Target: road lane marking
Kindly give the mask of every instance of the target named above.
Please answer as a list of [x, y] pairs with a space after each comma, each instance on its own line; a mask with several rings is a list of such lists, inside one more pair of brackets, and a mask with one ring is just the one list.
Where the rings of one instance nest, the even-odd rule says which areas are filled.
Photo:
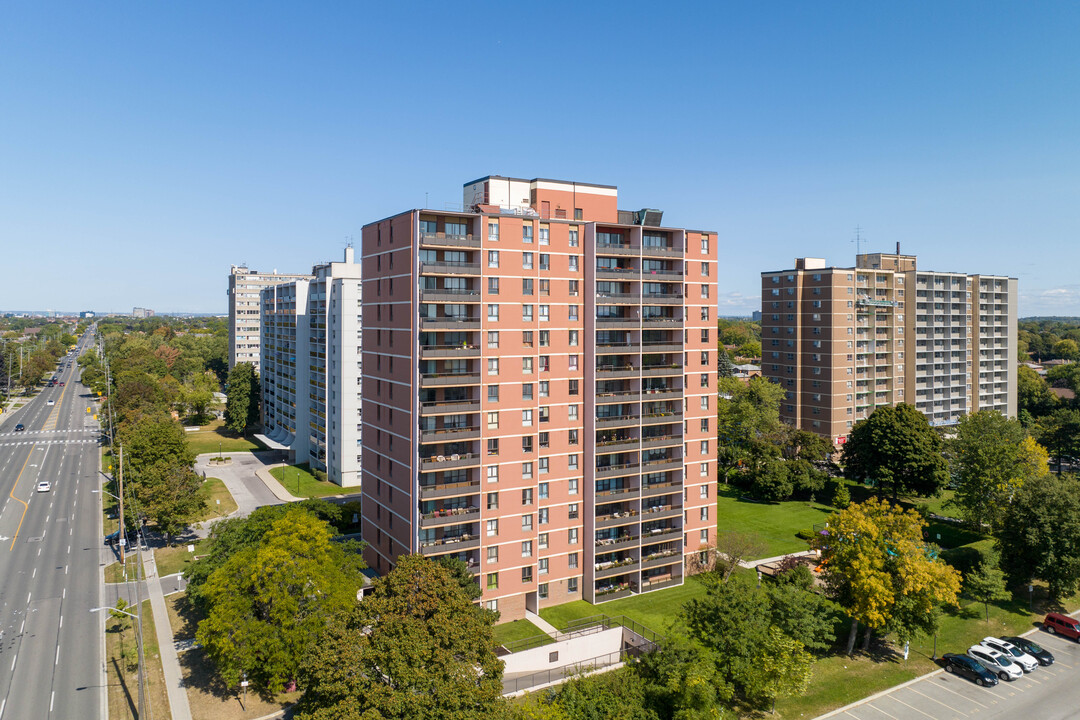
[[870, 703], [867, 703], [866, 706], [894, 720], [900, 720], [900, 719], [884, 711]]
[[36, 578], [36, 574], [37, 568], [36, 566], [33, 570], [32, 575], [32, 579]]
[[22, 475], [25, 470], [30, 458], [29, 453], [22, 468], [16, 478], [16, 480], [9, 494], [10, 499], [14, 499], [23, 505], [23, 511], [16, 531], [8, 552], [13, 551], [14, 545], [16, 541], [28, 508], [28, 504], [17, 497], [14, 494]]
[[11, 671], [13, 671], [16, 663], [17, 657], [17, 653], [13, 658], [13, 660], [11, 666]]
[[55, 695], [55, 691], [51, 691], [50, 705], [49, 712], [52, 713], [53, 711]]
[[54, 662], [54, 666], [59, 664], [58, 663], [60, 652], [60, 647], [58, 644], [56, 651], [55, 659]]
[[953, 690], [943, 685], [939, 682], [934, 682], [935, 687], [945, 690], [965, 700], [973, 703], [987, 710], [988, 706], [982, 704], [975, 700]]
[[906, 703], [890, 694], [886, 697], [907, 707], [933, 720], [937, 720], [934, 716], [930, 715], [907, 703]]

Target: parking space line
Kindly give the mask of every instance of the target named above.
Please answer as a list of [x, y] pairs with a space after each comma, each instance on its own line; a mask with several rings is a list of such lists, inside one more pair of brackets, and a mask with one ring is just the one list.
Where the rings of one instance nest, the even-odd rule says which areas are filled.
[[978, 705], [984, 709], [989, 709], [989, 707], [977, 701], [951, 689], [952, 688], [947, 687], [939, 682], [934, 682], [934, 686], [940, 689], [945, 690], [955, 695], [960, 698]]
[[930, 715], [907, 703], [906, 703], [890, 694], [888, 698], [905, 706], [933, 720], [939, 720], [934, 716]]
[[895, 716], [888, 713], [875, 706], [871, 703], [867, 703], [866, 706], [877, 711], [878, 712], [894, 720], [901, 720]]
[[967, 713], [952, 707], [947, 704], [925, 694], [920, 692], [913, 687], [909, 687], [908, 689], [915, 693], [920, 695], [927, 699], [937, 703], [948, 709], [965, 717], [967, 717]]

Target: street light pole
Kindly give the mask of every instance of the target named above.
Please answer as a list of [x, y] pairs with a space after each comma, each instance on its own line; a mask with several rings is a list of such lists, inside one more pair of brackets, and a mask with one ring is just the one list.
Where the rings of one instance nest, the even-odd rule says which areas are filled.
[[141, 609], [139, 615], [114, 607], [98, 607], [89, 609], [91, 613], [107, 610], [124, 614], [137, 619], [136, 632], [138, 664], [138, 705], [137, 716], [138, 720], [143, 720], [144, 716], [145, 700], [145, 696], [144, 685], [145, 687], [144, 660], [142, 634], [143, 630], [141, 620]]

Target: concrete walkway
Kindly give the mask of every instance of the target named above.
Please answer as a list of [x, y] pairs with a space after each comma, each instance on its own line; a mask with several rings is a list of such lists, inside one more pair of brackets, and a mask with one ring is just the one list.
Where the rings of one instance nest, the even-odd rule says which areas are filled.
[[752, 569], [758, 566], [777, 562], [787, 557], [800, 557], [814, 555], [817, 551], [810, 550], [792, 553], [784, 555], [749, 561], [741, 561], [739, 566], [746, 568]]
[[[237, 504], [237, 510], [228, 517], [245, 517], [259, 507], [287, 502], [291, 497], [281, 489], [277, 482], [269, 483], [263, 478], [262, 473], [269, 477], [268, 469], [278, 464], [274, 460], [278, 454], [272, 451], [246, 452], [222, 453], [232, 462], [222, 465], [211, 465], [209, 459], [218, 457], [218, 453], [208, 453], [197, 456], [194, 469], [198, 474], [221, 479]], [[211, 526], [221, 518], [216, 518], [195, 526], [194, 530], [197, 536], [206, 537], [209, 533]], [[277, 485], [279, 492], [273, 490], [273, 485]], [[286, 497], [282, 497], [279, 493], [284, 493]]]
[[192, 720], [192, 716], [178, 657], [160, 580], [157, 574], [153, 552], [144, 554], [144, 567], [148, 592], [155, 621], [155, 627], [167, 694], [173, 720]]
[[550, 636], [555, 637], [560, 631], [537, 614], [526, 609], [525, 615], [525, 619], [529, 621], [536, 626], [542, 631]]

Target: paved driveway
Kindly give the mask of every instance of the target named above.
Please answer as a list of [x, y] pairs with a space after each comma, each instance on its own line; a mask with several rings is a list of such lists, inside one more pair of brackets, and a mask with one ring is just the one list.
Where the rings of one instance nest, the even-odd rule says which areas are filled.
[[824, 716], [836, 720], [961, 720], [969, 718], [980, 720], [1004, 719], [1017, 720], [1061, 720], [1080, 717], [1080, 643], [1043, 632], [1037, 632], [1028, 637], [1053, 653], [1056, 660], [1053, 666], [1039, 668], [1016, 681], [1004, 681], [991, 688], [980, 687], [968, 680], [941, 671], [879, 696]]

